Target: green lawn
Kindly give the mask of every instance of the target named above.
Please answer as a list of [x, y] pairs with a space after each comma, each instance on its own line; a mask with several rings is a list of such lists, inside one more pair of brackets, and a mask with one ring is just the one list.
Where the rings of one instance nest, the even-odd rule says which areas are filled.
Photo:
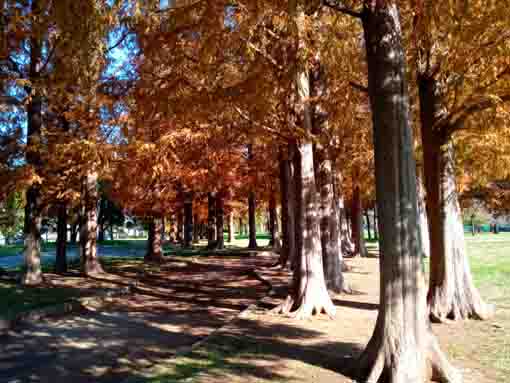
[[[0, 246], [0, 257], [5, 257], [17, 255], [23, 251], [23, 245], [2, 245], [4, 246]], [[42, 245], [42, 251], [49, 251], [55, 249], [55, 242], [43, 242]]]

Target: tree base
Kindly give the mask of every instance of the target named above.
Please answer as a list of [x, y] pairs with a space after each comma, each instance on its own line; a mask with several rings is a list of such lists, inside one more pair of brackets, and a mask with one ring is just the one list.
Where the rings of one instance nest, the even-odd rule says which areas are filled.
[[466, 295], [461, 298], [455, 297], [450, 297], [442, 292], [442, 289], [437, 288], [434, 293], [429, 293], [428, 306], [430, 320], [435, 323], [446, 323], [450, 321], [454, 321], [471, 319], [480, 320], [486, 320], [492, 317], [495, 312], [495, 306], [484, 302], [479, 295], [477, 291], [470, 294], [471, 298]]
[[271, 313], [287, 315], [294, 319], [301, 320], [308, 319], [317, 314], [323, 313], [327, 315], [332, 319], [335, 317], [336, 312], [336, 308], [330, 299], [326, 290], [326, 298], [318, 299], [313, 300], [305, 296], [299, 301], [295, 299], [292, 295], [288, 295], [282, 304], [271, 310]]
[[93, 263], [85, 265], [84, 264], [83, 270], [83, 274], [87, 277], [94, 277], [99, 276], [105, 274], [105, 272], [102, 266], [99, 262], [93, 262]]
[[36, 272], [25, 272], [22, 277], [21, 280], [21, 284], [24, 286], [37, 286], [43, 283], [44, 282], [44, 278], [43, 277], [42, 272], [38, 271]]
[[[389, 337], [374, 336], [359, 359], [358, 370], [358, 377], [360, 381], [367, 383], [423, 383], [431, 380], [443, 383], [463, 383], [462, 374], [448, 362], [432, 332], [429, 329], [426, 339], [426, 343], [423, 348], [416, 345], [407, 345]], [[395, 349], [395, 345], [401, 345], [397, 352]]]

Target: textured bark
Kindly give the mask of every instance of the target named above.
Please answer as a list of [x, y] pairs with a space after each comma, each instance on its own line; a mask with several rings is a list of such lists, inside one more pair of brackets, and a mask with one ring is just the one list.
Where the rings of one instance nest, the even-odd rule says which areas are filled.
[[184, 245], [184, 205], [182, 204], [177, 207], [176, 233], [176, 241], [182, 245]]
[[184, 247], [189, 249], [192, 245], [193, 237], [193, 198], [192, 193], [188, 192], [184, 194]]
[[224, 199], [223, 195], [219, 192], [216, 199], [216, 236], [217, 240], [216, 247], [218, 249], [224, 249]]
[[[314, 173], [319, 196], [319, 203], [320, 237], [325, 280], [327, 288], [337, 294], [349, 290], [346, 285], [343, 274], [343, 256], [340, 244], [340, 235], [339, 216], [335, 197], [333, 167], [332, 161], [324, 143], [329, 141], [330, 136], [327, 111], [317, 102], [313, 109], [313, 123], [312, 132], [317, 138], [314, 147]], [[311, 72], [311, 96], [320, 99], [326, 96], [326, 81], [325, 74], [320, 61], [320, 57], [317, 53]]]
[[[25, 271], [21, 281], [25, 285], [39, 285], [43, 280], [40, 257], [42, 256], [40, 250], [41, 244], [42, 203], [41, 198], [40, 185], [34, 183], [27, 189], [26, 198], [24, 227], [25, 243], [24, 255], [25, 267]], [[27, 106], [27, 148], [26, 159], [27, 163], [37, 171], [41, 164], [41, 160], [37, 146], [41, 141], [42, 115], [42, 96], [38, 89], [34, 89], [31, 99]], [[38, 69], [41, 63], [42, 55], [41, 32], [36, 24], [34, 32], [30, 40], [30, 59], [29, 74], [30, 80], [36, 82], [40, 75]], [[40, 14], [39, 0], [33, 0], [31, 6], [33, 14]]]
[[430, 271], [428, 301], [431, 319], [438, 321], [465, 319], [469, 318], [480, 319], [488, 319], [494, 311], [492, 306], [486, 304], [481, 297], [473, 282], [466, 252], [464, 232], [455, 179], [454, 148], [448, 137], [443, 134], [446, 129], [437, 129], [436, 124], [442, 109], [438, 86], [433, 78], [421, 76], [419, 82], [421, 128], [424, 156], [424, 171], [427, 196], [427, 210], [429, 223], [430, 245]]
[[228, 216], [228, 242], [231, 243], [234, 241], [234, 230], [235, 232], [234, 225], [234, 217], [232, 212], [229, 212]]
[[[295, 161], [296, 199], [296, 230], [299, 234], [297, 243], [299, 251], [294, 270], [292, 293], [278, 310], [286, 313], [291, 309], [295, 310], [293, 315], [298, 318], [307, 318], [314, 314], [324, 312], [330, 316], [334, 316], [336, 309], [329, 295], [324, 277], [319, 223], [319, 203], [314, 172], [313, 149], [313, 143], [306, 140], [299, 144]], [[308, 103], [310, 96], [310, 81], [307, 69], [299, 62], [295, 80], [300, 124], [305, 131], [312, 133], [311, 109]], [[300, 45], [304, 44], [305, 26], [305, 16], [304, 9], [295, 2], [290, 2], [289, 7], [290, 15], [294, 22], [298, 34]]]
[[217, 235], [216, 228], [216, 192], [208, 192], [208, 225], [207, 229], [208, 249], [212, 249], [216, 247], [216, 233]]
[[66, 253], [67, 233], [67, 219], [68, 217], [66, 203], [62, 203], [57, 206], [58, 211], [57, 224], [56, 258], [55, 267], [55, 273], [60, 274], [66, 273], [68, 268], [67, 261]]
[[82, 220], [80, 230], [80, 253], [82, 272], [87, 276], [92, 276], [104, 272], [98, 258], [97, 251], [97, 203], [98, 199], [97, 182], [97, 172], [93, 171], [89, 171], [84, 177], [82, 185]]
[[[334, 187], [335, 198], [337, 205], [337, 211], [339, 223], [339, 243], [342, 253], [346, 257], [350, 257], [354, 256], [354, 245], [350, 232], [349, 233], [350, 224], [345, 205], [344, 197], [341, 186], [341, 180], [335, 182]], [[341, 174], [336, 176], [341, 179]]]
[[409, 100], [407, 91], [405, 62], [398, 11], [395, 2], [374, 2], [366, 0], [363, 19], [368, 66], [368, 77], [369, 95], [373, 119], [376, 175], [376, 193], [380, 217], [381, 249], [380, 266], [381, 270], [380, 307], [375, 329], [373, 335], [360, 359], [360, 366], [364, 381], [372, 382], [411, 383], [423, 383], [428, 380], [428, 363], [439, 381], [446, 382], [461, 382], [460, 375], [446, 361], [431, 330], [427, 317], [424, 279], [421, 266], [417, 209], [416, 169], [414, 160], [412, 130], [409, 124]]
[[158, 217], [153, 217], [149, 222], [148, 234], [147, 249], [144, 259], [147, 262], [162, 262], [163, 260], [162, 240], [161, 235], [163, 228], [163, 222], [162, 218]]

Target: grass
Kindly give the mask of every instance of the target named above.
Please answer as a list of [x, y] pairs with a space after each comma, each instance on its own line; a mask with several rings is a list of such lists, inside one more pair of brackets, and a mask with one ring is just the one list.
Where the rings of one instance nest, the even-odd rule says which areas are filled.
[[[0, 258], [3, 257], [13, 256], [17, 255], [23, 251], [24, 246], [22, 245], [3, 245], [1, 246], [0, 247]], [[41, 248], [42, 246], [42, 251], [50, 251], [55, 249], [55, 242], [43, 242]]]
[[42, 287], [23, 287], [13, 281], [0, 281], [0, 317], [9, 319], [14, 317], [19, 313], [55, 304], [62, 303], [78, 296], [78, 291], [74, 289], [70, 288]]

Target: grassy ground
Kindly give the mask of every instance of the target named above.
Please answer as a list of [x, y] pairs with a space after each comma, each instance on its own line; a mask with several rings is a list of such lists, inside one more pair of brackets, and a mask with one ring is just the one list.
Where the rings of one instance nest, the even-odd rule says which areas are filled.
[[[0, 247], [0, 257], [14, 256], [22, 252], [24, 246], [22, 245], [3, 245], [1, 246]], [[55, 248], [55, 243], [53, 242], [44, 242], [42, 245], [42, 251], [47, 251], [54, 250]]]

